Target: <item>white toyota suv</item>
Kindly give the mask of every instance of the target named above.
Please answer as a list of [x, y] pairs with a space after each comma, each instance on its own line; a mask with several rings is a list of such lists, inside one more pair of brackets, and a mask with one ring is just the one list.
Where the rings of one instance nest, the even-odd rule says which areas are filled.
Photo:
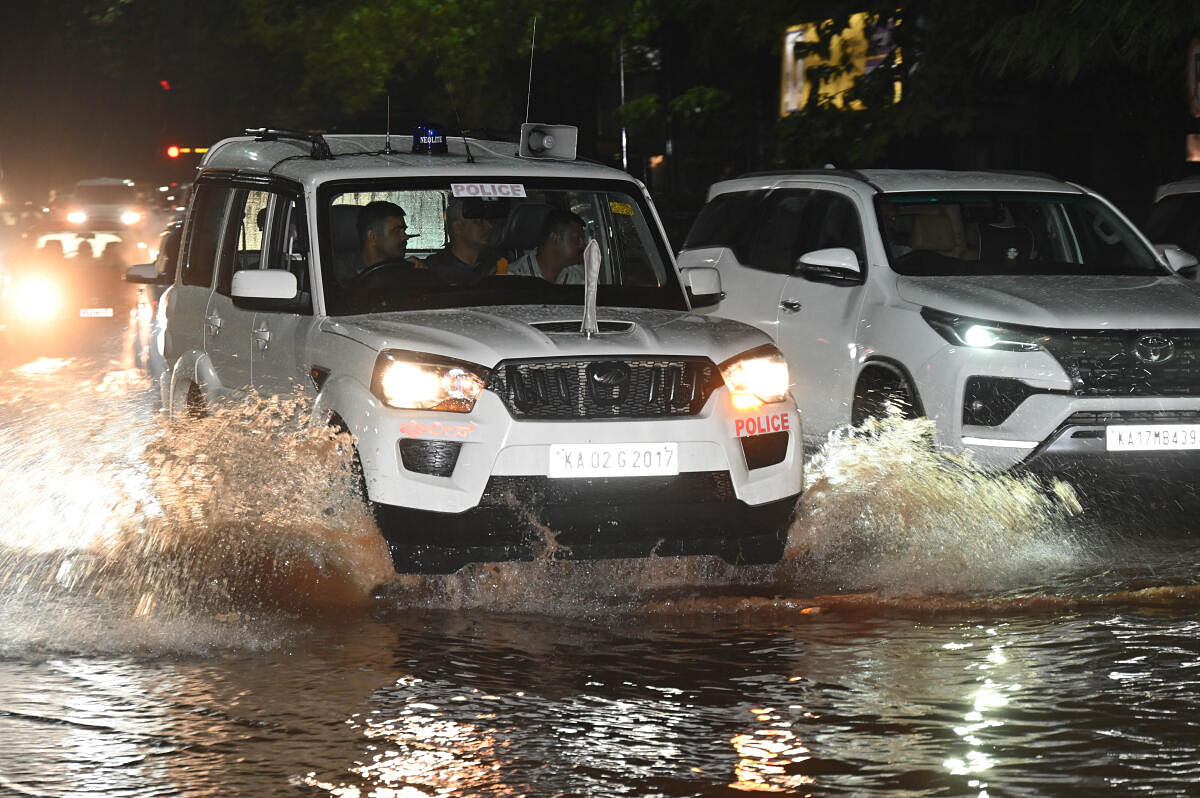
[[[763, 332], [747, 325], [691, 312], [690, 303], [714, 302], [721, 291], [716, 270], [693, 272], [682, 281], [647, 193], [641, 183], [612, 168], [576, 161], [570, 135], [527, 125], [522, 144], [446, 138], [434, 129], [417, 136], [309, 135], [266, 130], [216, 143], [205, 156], [191, 196], [176, 279], [166, 307], [164, 405], [174, 413], [255, 392], [263, 396], [303, 391], [313, 401], [314, 417], [352, 432], [366, 492], [399, 571], [451, 571], [468, 562], [531, 558], [548, 529], [563, 557], [590, 558], [716, 554], [735, 564], [778, 561], [803, 482], [799, 423], [784, 357]], [[549, 215], [567, 213], [581, 226], [586, 244], [581, 282], [551, 282], [514, 265], [531, 262]], [[406, 245], [384, 263], [364, 262], [359, 219], [367, 204], [391, 202], [404, 213]], [[433, 262], [446, 257], [450, 218], [487, 234], [487, 257], [449, 282]]]
[[1176, 273], [1195, 265], [1195, 258], [1172, 246], [1155, 247], [1106, 200], [1081, 186], [1045, 176], [983, 172], [882, 170], [820, 171], [748, 175], [716, 184], [685, 242], [679, 266], [719, 268], [726, 296], [713, 312], [756, 325], [771, 334], [785, 354], [796, 380], [795, 393], [810, 444], [819, 443], [832, 430], [882, 413], [888, 400], [934, 421], [939, 442], [954, 452], [969, 451], [981, 465], [1003, 469], [1026, 464], [1058, 469], [1072, 465], [1160, 467], [1168, 457], [1193, 458], [1200, 450], [1200, 287]]

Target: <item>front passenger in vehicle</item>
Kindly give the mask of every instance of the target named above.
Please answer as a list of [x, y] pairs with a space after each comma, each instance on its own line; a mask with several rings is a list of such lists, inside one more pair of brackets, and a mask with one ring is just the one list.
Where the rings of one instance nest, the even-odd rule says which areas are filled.
[[561, 284], [581, 284], [585, 281], [582, 257], [586, 242], [583, 219], [573, 212], [555, 209], [550, 211], [544, 220], [538, 246], [508, 266], [508, 274], [540, 277], [549, 282]]

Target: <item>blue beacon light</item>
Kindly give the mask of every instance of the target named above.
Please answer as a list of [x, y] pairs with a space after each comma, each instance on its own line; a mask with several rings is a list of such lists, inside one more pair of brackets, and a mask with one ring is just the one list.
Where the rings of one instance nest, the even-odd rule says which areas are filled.
[[412, 152], [430, 155], [439, 154], [444, 154], [448, 152], [445, 130], [441, 125], [431, 124], [420, 124], [415, 127], [413, 134]]

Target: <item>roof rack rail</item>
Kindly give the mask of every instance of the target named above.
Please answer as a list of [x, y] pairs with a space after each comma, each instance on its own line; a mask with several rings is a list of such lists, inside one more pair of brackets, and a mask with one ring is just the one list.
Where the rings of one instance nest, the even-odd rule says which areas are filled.
[[245, 134], [253, 136], [259, 141], [293, 140], [306, 142], [311, 144], [311, 157], [315, 160], [326, 160], [334, 157], [327, 143], [321, 134], [282, 129], [274, 129], [273, 128], [245, 128]]
[[982, 169], [981, 172], [999, 174], [1017, 175], [1021, 176], [1043, 178], [1052, 180], [1058, 182], [1067, 182], [1064, 178], [1058, 175], [1042, 171], [1034, 170], [1004, 169]]
[[865, 183], [877, 191], [883, 191], [861, 172], [855, 169], [837, 168], [821, 168], [782, 169], [750, 172], [738, 175], [734, 178], [800, 175], [809, 176], [814, 175], [851, 177]]

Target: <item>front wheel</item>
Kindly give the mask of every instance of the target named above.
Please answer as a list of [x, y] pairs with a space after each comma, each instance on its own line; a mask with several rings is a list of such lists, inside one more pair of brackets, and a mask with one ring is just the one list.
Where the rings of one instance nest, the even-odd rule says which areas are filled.
[[870, 419], [882, 420], [887, 418], [914, 419], [923, 415], [919, 407], [915, 393], [903, 375], [881, 369], [876, 369], [861, 376], [855, 391], [851, 415], [851, 426], [858, 427]]
[[733, 540], [720, 555], [725, 562], [733, 566], [777, 564], [782, 558], [788, 539], [788, 528], [786, 527], [779, 531]]

